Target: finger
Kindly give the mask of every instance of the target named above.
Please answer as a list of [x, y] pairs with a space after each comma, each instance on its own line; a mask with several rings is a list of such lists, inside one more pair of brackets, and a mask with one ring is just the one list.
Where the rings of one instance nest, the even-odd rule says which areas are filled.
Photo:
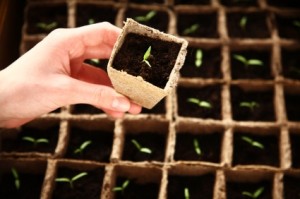
[[141, 106], [136, 104], [132, 102], [131, 101], [131, 105], [130, 108], [128, 112], [132, 114], [139, 114], [141, 112], [142, 108]]
[[123, 118], [125, 113], [123, 112], [113, 111], [105, 109], [102, 109], [108, 116], [114, 119], [118, 119]]

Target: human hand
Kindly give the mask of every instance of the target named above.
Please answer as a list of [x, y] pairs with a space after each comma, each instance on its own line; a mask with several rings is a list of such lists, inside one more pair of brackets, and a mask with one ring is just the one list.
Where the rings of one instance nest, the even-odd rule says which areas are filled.
[[47, 113], [60, 107], [72, 104], [83, 103], [92, 105], [103, 110], [109, 115], [115, 118], [119, 118], [123, 116], [125, 112], [137, 114], [141, 111], [141, 107], [133, 103], [129, 99], [115, 91], [105, 71], [83, 63], [85, 59], [97, 58], [102, 59], [109, 58], [114, 44], [121, 31], [120, 29], [106, 22], [70, 29], [59, 29], [55, 30], [33, 48], [5, 69], [0, 72], [0, 127], [17, 127], [43, 114]]

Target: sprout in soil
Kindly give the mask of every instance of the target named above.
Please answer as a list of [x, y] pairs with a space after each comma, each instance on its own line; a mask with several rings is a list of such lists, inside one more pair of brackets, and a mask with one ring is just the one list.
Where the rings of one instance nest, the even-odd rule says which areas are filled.
[[16, 169], [14, 168], [12, 168], [11, 171], [14, 178], [14, 183], [17, 190], [21, 189], [20, 188], [20, 184], [21, 186], [19, 175]]
[[143, 57], [143, 61], [141, 62], [145, 62], [150, 68], [151, 66], [149, 62], [148, 59], [150, 57], [151, 53], [151, 47], [150, 45], [145, 53], [144, 53]]
[[252, 66], [262, 66], [264, 65], [263, 61], [262, 61], [258, 59], [247, 59], [247, 58], [243, 56], [238, 54], [234, 54], [233, 57], [236, 60], [244, 64], [245, 67]]
[[83, 151], [93, 142], [90, 140], [86, 140], [88, 141], [84, 141], [79, 147], [74, 150], [74, 154], [79, 154], [77, 153], [81, 154], [83, 153]]
[[241, 107], [245, 107], [251, 109], [249, 110], [254, 111], [254, 108], [258, 108], [259, 107], [259, 103], [258, 103], [254, 101], [243, 101], [245, 102], [240, 102], [239, 106]]
[[199, 29], [200, 25], [198, 24], [194, 24], [184, 30], [183, 33], [183, 35], [187, 35], [191, 34], [195, 32]]
[[242, 30], [245, 30], [246, 28], [247, 23], [248, 21], [248, 17], [247, 16], [243, 16], [243, 18], [242, 16], [239, 22], [239, 25]]
[[49, 31], [55, 29], [58, 25], [58, 23], [56, 22], [47, 23], [39, 22], [41, 23], [37, 23], [36, 26], [37, 27], [42, 29], [46, 31]]
[[263, 192], [264, 191], [264, 187], [261, 187], [259, 188], [252, 193], [250, 192], [244, 191], [243, 190], [242, 195], [247, 196], [253, 199], [255, 199], [259, 197]]
[[242, 140], [248, 143], [254, 147], [261, 148], [259, 149], [264, 149], [264, 145], [263, 144], [259, 142], [254, 140], [251, 138], [247, 136], [242, 136]]
[[201, 155], [202, 152], [200, 147], [199, 144], [198, 140], [195, 138], [194, 140], [193, 138], [193, 143], [195, 152], [199, 155]]
[[95, 23], [95, 20], [92, 18], [91, 17], [88, 21], [89, 26], [90, 25]]
[[300, 20], [294, 20], [293, 23], [294, 26], [298, 28], [300, 28]]
[[139, 16], [135, 17], [135, 20], [139, 22], [148, 22], [156, 15], [156, 11], [152, 11], [148, 12], [145, 16]]
[[212, 108], [212, 105], [207, 101], [200, 100], [196, 98], [189, 98], [188, 97], [187, 102], [192, 103], [198, 105], [198, 106], [203, 108], [210, 109]]
[[203, 53], [201, 49], [197, 49], [195, 57], [195, 66], [198, 68], [202, 65]]
[[143, 147], [138, 143], [139, 142], [134, 139], [131, 140], [131, 141], [138, 150], [143, 153], [151, 154], [152, 153], [151, 149]]
[[22, 140], [27, 141], [32, 143], [35, 148], [39, 143], [49, 143], [49, 140], [45, 138], [36, 138], [38, 139], [29, 136], [26, 136], [22, 137]]
[[184, 198], [186, 199], [190, 199], [190, 195], [189, 190], [186, 186], [184, 189]]
[[125, 180], [122, 184], [122, 185], [118, 187], [114, 187], [113, 190], [114, 192], [118, 192], [121, 191], [123, 193], [126, 188], [127, 188], [130, 182], [130, 180]]
[[58, 182], [64, 182], [69, 183], [71, 189], [75, 188], [74, 187], [74, 182], [83, 177], [89, 174], [86, 172], [82, 172], [76, 175], [71, 178], [64, 177], [60, 178], [56, 178], [55, 181]]

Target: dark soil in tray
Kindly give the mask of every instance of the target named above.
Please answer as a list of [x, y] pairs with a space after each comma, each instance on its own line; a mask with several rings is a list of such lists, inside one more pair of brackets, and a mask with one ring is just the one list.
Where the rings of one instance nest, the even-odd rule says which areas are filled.
[[290, 136], [291, 147], [292, 155], [292, 167], [296, 168], [300, 168], [300, 152], [299, 154], [300, 148], [300, 134], [291, 133]]
[[299, 8], [300, 8], [300, 6], [299, 1], [295, 0], [283, 0], [285, 1], [279, 0], [267, 0], [267, 3], [272, 6], [281, 7]]
[[241, 121], [245, 120], [246, 121], [274, 121], [276, 117], [275, 114], [274, 109], [273, 90], [267, 91], [254, 91], [248, 92], [244, 91], [240, 88], [232, 85], [231, 90], [231, 98], [232, 116], [234, 120]]
[[298, 94], [293, 94], [285, 93], [285, 105], [287, 117], [289, 121], [300, 121], [300, 113], [299, 115], [300, 109], [299, 103], [300, 101], [300, 95]]
[[[165, 152], [166, 136], [165, 134], [154, 133], [150, 132], [142, 132], [144, 133], [134, 134], [128, 134], [125, 136], [125, 140], [123, 154], [122, 159], [124, 160], [137, 161], [164, 161]], [[150, 149], [153, 152], [150, 154], [139, 151], [135, 145], [132, 142], [133, 139], [137, 141], [141, 146], [141, 147]]]
[[140, 23], [154, 28], [164, 32], [168, 32], [169, 16], [167, 12], [159, 11], [155, 11], [154, 10], [155, 14], [150, 20], [144, 21], [139, 20], [140, 15], [141, 16], [144, 17], [150, 12], [154, 12], [151, 10], [144, 10], [132, 9], [133, 8], [129, 9], [125, 12], [125, 18], [131, 18]]
[[101, 194], [101, 189], [103, 181], [104, 173], [104, 169], [101, 168], [95, 169], [91, 171], [84, 171], [74, 170], [67, 168], [60, 167], [62, 168], [58, 168], [58, 170], [56, 178], [62, 178], [64, 177], [71, 178], [82, 172], [86, 172], [89, 174], [85, 176], [84, 176], [73, 183], [74, 189], [70, 188], [70, 184], [67, 182], [57, 182], [55, 183], [55, 187], [53, 193], [53, 198], [58, 199], [80, 199], [84, 198], [89, 199], [99, 199]]
[[226, 6], [240, 6], [244, 7], [251, 6], [258, 6], [257, 1], [258, 0], [244, 0], [240, 1], [236, 0], [221, 0], [221, 3]]
[[[217, 38], [219, 35], [217, 29], [217, 17], [216, 13], [204, 14], [183, 13], [179, 13], [177, 17], [178, 19], [177, 31], [180, 36], [196, 37], [203, 38]], [[188, 31], [191, 30], [194, 29], [194, 31]], [[193, 27], [195, 28], [190, 28]]]
[[263, 181], [259, 182], [252, 183], [246, 182], [227, 182], [226, 185], [227, 199], [247, 199], [252, 198], [248, 196], [243, 194], [243, 192], [247, 192], [251, 194], [255, 193], [257, 190], [263, 187], [264, 189], [262, 193], [256, 198], [263, 199], [271, 199], [272, 197], [272, 182], [268, 181]]
[[281, 53], [282, 59], [281, 57], [282, 72], [285, 78], [289, 78], [297, 80], [300, 80], [300, 56], [299, 58], [300, 53], [300, 49], [296, 50], [292, 50], [282, 49]]
[[92, 4], [77, 4], [76, 11], [76, 25], [77, 27], [100, 22], [105, 22], [103, 21], [110, 22], [111, 24], [115, 24], [115, 20], [117, 13], [117, 9], [116, 9], [111, 6], [103, 6]]
[[[278, 136], [272, 135], [266, 135], [262, 136], [244, 133], [235, 132], [234, 136], [234, 140], [233, 161], [233, 165], [266, 165], [278, 167], [279, 165], [279, 140]], [[243, 139], [243, 135], [263, 145], [263, 149], [252, 145], [248, 142]]]
[[295, 25], [296, 21], [300, 22], [300, 16], [298, 17], [288, 17], [277, 15], [276, 18], [278, 32], [280, 37], [286, 39], [295, 39], [299, 40], [300, 38], [300, 27]]
[[[71, 130], [70, 135], [70, 139], [68, 145], [67, 152], [65, 157], [68, 158], [76, 159], [93, 160], [103, 162], [109, 162], [110, 156], [112, 150], [113, 136], [113, 132], [109, 132], [98, 130], [86, 130], [78, 128], [73, 127]], [[91, 144], [88, 145], [82, 152], [83, 153], [75, 153], [75, 150], [79, 148], [85, 141], [91, 141]]]
[[208, 5], [210, 4], [210, 0], [200, 0], [202, 1], [196, 0], [173, 0], [175, 1], [175, 5], [181, 4], [185, 4], [198, 5]]
[[15, 181], [12, 172], [5, 173], [1, 172], [0, 173], [0, 198], [5, 199], [5, 198], [18, 199], [39, 199], [40, 197], [42, 187], [44, 178], [44, 175], [40, 174], [38, 174], [24, 173], [17, 170], [19, 176], [20, 182], [20, 188], [16, 190]]
[[141, 113], [144, 114], [165, 114], [166, 112], [166, 104], [165, 100], [162, 100], [151, 109], [143, 108]]
[[[221, 95], [220, 86], [204, 86], [206, 87], [198, 88], [178, 87], [177, 90], [177, 97], [178, 115], [188, 117], [194, 117], [206, 119], [207, 118], [216, 119], [220, 119], [222, 118], [221, 113]], [[189, 102], [187, 100], [191, 98], [195, 98], [201, 101], [205, 101], [210, 103], [211, 107], [211, 108], [202, 107], [197, 104]]]
[[[57, 143], [58, 139], [59, 127], [58, 125], [46, 129], [42, 129], [31, 127], [24, 125], [26, 126], [22, 126], [16, 138], [12, 138], [7, 139], [3, 138], [2, 147], [2, 151], [9, 152], [35, 152], [50, 153], [54, 153]], [[28, 136], [37, 139], [43, 138], [48, 139], [48, 143], [37, 143], [36, 146], [31, 142], [22, 139], [26, 136], [27, 137]]]
[[143, 4], [143, 3], [150, 4], [156, 4], [154, 3], [162, 4], [166, 1], [164, 0], [127, 0], [132, 3], [136, 3]]
[[[266, 14], [257, 12], [258, 13], [228, 13], [227, 16], [227, 29], [229, 32], [229, 37], [236, 38], [266, 38], [270, 37], [270, 33], [267, 25], [266, 18]], [[240, 21], [243, 17], [247, 17], [247, 22], [246, 24], [243, 29], [240, 25]]]
[[[191, 77], [212, 78], [222, 78], [221, 69], [221, 59], [220, 50], [219, 48], [211, 49], [208, 50], [200, 48], [192, 47], [188, 47], [188, 51], [185, 62], [180, 72], [182, 77]], [[202, 59], [198, 59], [203, 61], [202, 62], [200, 66], [196, 66], [196, 55], [199, 54], [199, 50], [202, 51]]]
[[59, 109], [54, 109], [56, 110], [49, 112], [52, 113], [60, 113], [61, 112], [61, 108], [57, 108]]
[[190, 198], [191, 199], [206, 199], [213, 198], [213, 194], [215, 177], [213, 174], [205, 174], [207, 175], [197, 176], [178, 176], [173, 175], [168, 177], [167, 198], [170, 199], [180, 199], [185, 198], [184, 193], [184, 189], [188, 187]]
[[[114, 68], [121, 71], [122, 70], [133, 76], [140, 76], [146, 81], [160, 88], [164, 88], [166, 84], [169, 79], [169, 76], [175, 64], [181, 45], [177, 43], [173, 43], [155, 39], [140, 35], [129, 33], [125, 38], [125, 40], [121, 48], [117, 53], [112, 64]], [[143, 60], [144, 55], [147, 50], [151, 45], [151, 54], [148, 60], [151, 66], [151, 67], [146, 64]]]
[[140, 183], [133, 179], [129, 179], [121, 177], [118, 177], [116, 181], [116, 187], [121, 187], [123, 183], [127, 180], [129, 180], [129, 183], [125, 190], [123, 192], [121, 191], [115, 192], [115, 199], [142, 199], [140, 198], [147, 199], [153, 199], [158, 198], [159, 192], [159, 186], [161, 186], [157, 183], [150, 183], [152, 182], [144, 183]]
[[[271, 71], [270, 56], [270, 52], [266, 51], [233, 51], [231, 54], [231, 73], [232, 79], [270, 79], [272, 78]], [[242, 56], [248, 60], [259, 60], [264, 63], [261, 65], [250, 65], [252, 64], [246, 65], [234, 57], [238, 55]]]
[[[57, 28], [66, 28], [67, 26], [67, 20], [68, 16], [67, 12], [67, 8], [66, 4], [46, 4], [42, 5], [33, 5], [29, 7], [26, 18], [28, 25], [26, 30], [28, 34], [35, 34], [46, 33], [46, 34]], [[44, 23], [45, 26], [46, 24], [46, 28], [41, 28], [39, 23]]]
[[[222, 136], [223, 135], [219, 133], [199, 134], [196, 135], [187, 133], [180, 133], [176, 135], [175, 156], [175, 160], [201, 161], [205, 161], [217, 163], [220, 162], [221, 144]], [[199, 155], [195, 150], [195, 140], [197, 140], [201, 152]]]
[[298, 199], [300, 195], [300, 188], [299, 190], [300, 184], [300, 178], [298, 177], [287, 175], [285, 175], [283, 180], [284, 192], [284, 198], [287, 199]]
[[77, 104], [75, 105], [74, 105], [72, 110], [72, 114], [100, 114], [105, 113], [102, 110], [90, 105], [86, 104]]

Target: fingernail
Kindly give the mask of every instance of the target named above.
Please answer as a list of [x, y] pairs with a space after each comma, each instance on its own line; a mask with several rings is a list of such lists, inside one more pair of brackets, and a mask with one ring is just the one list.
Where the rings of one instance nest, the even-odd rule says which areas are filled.
[[119, 98], [115, 98], [112, 102], [112, 108], [113, 108], [120, 111], [128, 111], [130, 107], [129, 101], [128, 103], [126, 100], [124, 100]]

